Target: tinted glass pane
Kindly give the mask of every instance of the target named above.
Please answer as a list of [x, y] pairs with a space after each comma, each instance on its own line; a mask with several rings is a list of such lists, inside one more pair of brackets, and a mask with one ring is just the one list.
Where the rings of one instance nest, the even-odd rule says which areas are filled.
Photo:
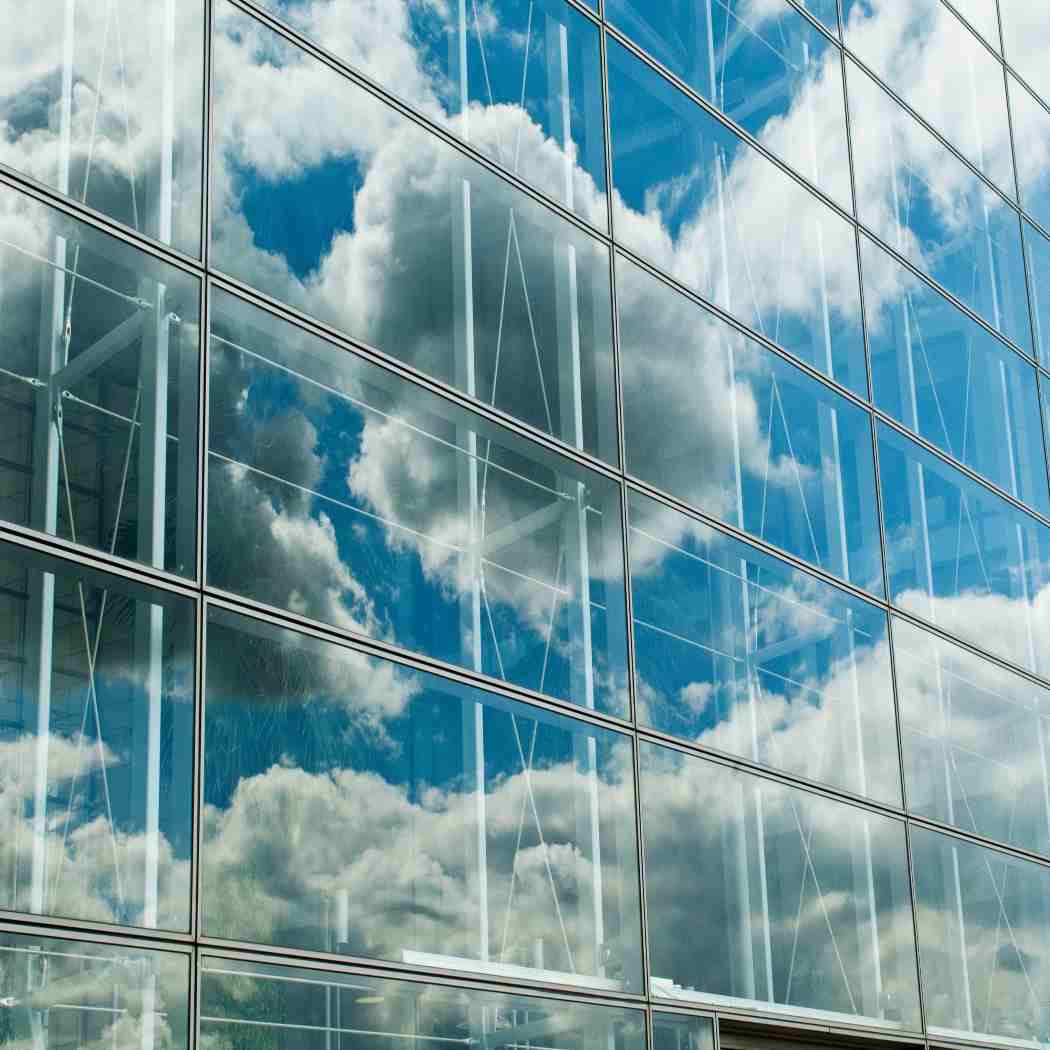
[[630, 738], [306, 637], [214, 609], [209, 616], [205, 738], [205, 800], [208, 814], [202, 858], [204, 930], [213, 936], [300, 948], [631, 991], [640, 990], [639, 902]]
[[617, 274], [627, 467], [632, 473], [699, 508], [878, 594], [882, 585], [869, 418], [865, 412], [638, 267], [618, 257]]
[[31, 18], [19, 0], [2, 0], [0, 14], [4, 28], [0, 48], [0, 161], [144, 234], [194, 256], [200, 253], [203, 89], [204, 5], [202, 0], [162, 0], [152, 3], [116, 0], [101, 5], [87, 0], [34, 0]]
[[1011, 75], [1009, 79], [1009, 91], [1013, 132], [1016, 152], [1017, 173], [1021, 203], [1026, 210], [1046, 227], [1050, 227], [1050, 111]]
[[654, 1050], [714, 1050], [715, 1043], [713, 1022], [710, 1018], [699, 1016], [687, 1016], [679, 1014], [654, 1012], [652, 1016]]
[[1030, 224], [1024, 222], [1024, 239], [1029, 275], [1029, 284], [1033, 322], [1037, 354], [1044, 367], [1050, 366], [1050, 242]]
[[196, 572], [199, 340], [199, 281], [10, 189], [0, 187], [0, 316], [4, 327], [0, 351], [0, 517], [159, 568], [190, 576]]
[[916, 972], [904, 830], [900, 822], [727, 767], [648, 744], [641, 745], [641, 791], [653, 994], [660, 997], [773, 1005], [784, 1011], [832, 1013], [914, 1031], [919, 1025]]
[[879, 455], [891, 601], [932, 621], [952, 633], [1028, 669], [1045, 673], [1049, 666], [1044, 649], [1038, 642], [1046, 567], [1050, 562], [1050, 531], [1038, 521], [889, 428], [879, 424]]
[[[215, 145], [212, 214], [213, 262], [225, 271], [379, 349], [578, 447], [616, 460], [608, 249], [543, 207], [353, 83], [229, 5], [219, 5], [216, 40]], [[281, 106], [260, 108], [260, 95], [309, 99], [309, 113], [286, 121]], [[324, 109], [344, 115], [340, 120], [321, 124], [311, 115]]]
[[[314, 0], [264, 0], [262, 5], [505, 167], [598, 224], [605, 227], [605, 184], [599, 32], [595, 24], [561, 0], [496, 0], [490, 3], [436, 4], [400, 0], [371, 8]], [[267, 100], [297, 110], [303, 101], [286, 99], [278, 86], [278, 78], [269, 76]], [[286, 128], [285, 134], [315, 134], [315, 130]], [[249, 52], [242, 52], [242, 61], [250, 61]]]
[[[889, 244], [1020, 347], [1032, 351], [1017, 216], [1011, 208], [857, 66], [847, 62], [852, 135], [859, 217]], [[866, 307], [879, 311], [882, 302], [866, 299]]]
[[0, 969], [3, 997], [0, 1006], [0, 1045], [48, 1050], [71, 1047], [154, 1047], [170, 1050], [188, 1047], [189, 956], [121, 945], [23, 935], [0, 931]]
[[151, 928], [188, 930], [192, 839], [194, 614], [191, 601], [4, 544], [0, 546], [0, 804], [0, 908]]
[[849, 224], [798, 183], [612, 39], [608, 45], [616, 236], [627, 246], [808, 363], [861, 393], [865, 392], [855, 237]]
[[913, 828], [911, 838], [917, 897], [916, 914], [923, 975], [925, 1015], [930, 1035], [1000, 1037], [1012, 1042], [1042, 1043], [1046, 1041], [1046, 1004], [1050, 999], [1047, 970], [1041, 963], [1050, 930], [1050, 872], [1047, 868], [921, 828]]
[[1047, 807], [1048, 787], [1045, 757], [1050, 736], [1050, 693], [1033, 683], [903, 620], [893, 619], [893, 636], [909, 810], [978, 834], [1037, 852], [1050, 853], [1050, 812]]
[[655, 4], [629, 0], [611, 0], [606, 5], [606, 17], [678, 77], [761, 141], [766, 147], [848, 209], [852, 208], [840, 53], [825, 36], [785, 0], [756, 5], [747, 0], [716, 3], [692, 0], [679, 4]]
[[[845, 44], [975, 166], [1009, 195], [1015, 192], [1003, 66], [941, 0], [844, 0]], [[975, 7], [987, 0], [970, 0]]]
[[900, 805], [900, 778], [885, 615], [875, 608], [652, 500], [632, 494], [628, 511], [639, 719], [657, 729], [776, 768]]
[[1050, 101], [1050, 65], [1046, 61], [1046, 51], [1050, 38], [1050, 11], [1044, 4], [1031, 2], [1027, 0], [999, 0], [1005, 56], [1010, 63], [1043, 99]]
[[534, 445], [341, 349], [215, 289], [209, 357], [210, 440], [208, 482], [208, 574], [210, 583], [255, 599], [614, 714], [627, 714], [623, 564], [619, 488], [614, 482]]
[[880, 304], [879, 312], [867, 311], [875, 404], [906, 426], [1003, 489], [1042, 512], [1050, 512], [1050, 503], [1034, 368], [887, 253], [863, 237], [862, 254], [865, 289], [874, 289], [871, 298]]
[[300, 1050], [367, 1044], [377, 1050], [399, 1050], [407, 1045], [518, 1047], [524, 1045], [542, 1046], [552, 1050], [582, 1050], [597, 1045], [613, 1050], [644, 1050], [646, 1045], [644, 1015], [642, 1011], [440, 985], [369, 977], [343, 972], [296, 968], [220, 958], [205, 958], [202, 962], [201, 994], [202, 1002], [201, 1043], [208, 1047], [279, 1047]]

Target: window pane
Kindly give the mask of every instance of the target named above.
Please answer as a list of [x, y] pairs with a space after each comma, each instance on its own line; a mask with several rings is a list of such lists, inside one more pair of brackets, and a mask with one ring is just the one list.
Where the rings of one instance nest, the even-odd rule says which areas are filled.
[[882, 611], [656, 502], [632, 493], [628, 512], [639, 720], [665, 732], [799, 775], [899, 805], [902, 800], [885, 615]]
[[611, 135], [614, 174], [616, 235], [623, 243], [746, 324], [816, 368], [861, 393], [866, 393], [854, 232], [846, 221], [611, 38], [608, 44]]
[[1037, 355], [1044, 367], [1050, 366], [1050, 242], [1044, 237], [1029, 222], [1023, 222], [1024, 238], [1029, 274], [1029, 282]]
[[[849, 96], [859, 218], [886, 242], [1024, 350], [1032, 352], [1017, 215], [1010, 207], [852, 62], [847, 62]], [[874, 302], [866, 296], [866, 307], [877, 312], [883, 307], [877, 294]]]
[[1032, 671], [1046, 674], [1049, 662], [1038, 643], [1046, 568], [1050, 561], [1050, 532], [1038, 521], [881, 423], [878, 429], [880, 468], [891, 601], [952, 633]]
[[194, 612], [191, 601], [0, 543], [0, 785], [0, 907], [14, 911], [180, 931], [189, 929], [190, 859], [192, 847]]
[[205, 738], [206, 825], [202, 861], [204, 931], [217, 937], [619, 990], [640, 991], [640, 933], [631, 744], [629, 738], [337, 646], [214, 609], [209, 614]]
[[876, 593], [882, 593], [882, 584], [870, 425], [867, 413], [631, 263], [617, 257], [617, 274], [627, 467], [636, 476], [701, 509]]
[[1050, 37], [1050, 11], [1043, 4], [1033, 3], [1029, 0], [999, 0], [1005, 55], [1008, 61], [1044, 100], [1050, 101], [1050, 65], [1046, 61], [1046, 51]]
[[530, 1045], [555, 1050], [580, 1050], [597, 1045], [612, 1050], [644, 1050], [646, 1044], [644, 1014], [638, 1010], [411, 981], [379, 978], [338, 971], [298, 968], [207, 956], [202, 962], [201, 995], [202, 1000], [201, 1043], [209, 1047], [281, 1047], [290, 1050], [316, 1050], [320, 1047], [368, 1045], [376, 1050], [400, 1050], [407, 1045], [511, 1047]]
[[1050, 931], [1050, 872], [1048, 868], [915, 826], [911, 834], [917, 901], [916, 913], [923, 977], [925, 1014], [929, 1035], [998, 1037], [1012, 1043], [1043, 1043], [1046, 1037], [1046, 1005], [1050, 997], [1046, 968], [1040, 965]]
[[[264, 0], [262, 5], [417, 109], [500, 164], [602, 228], [607, 227], [599, 32], [597, 26], [562, 0], [495, 0], [489, 3], [439, 4], [403, 3], [363, 11], [358, 5], [295, 0]], [[278, 85], [280, 78], [254, 70], [254, 75], [266, 89], [266, 104], [284, 108], [294, 120], [305, 100], [287, 98]], [[316, 130], [285, 125], [285, 134], [315, 134]]]
[[85, 0], [34, 0], [31, 14], [16, 0], [0, 3], [4, 29], [0, 45], [0, 161], [146, 235], [194, 256], [200, 255], [204, 26], [203, 0], [164, 0], [152, 3], [122, 0], [100, 4]]
[[212, 584], [349, 631], [359, 632], [608, 713], [627, 715], [625, 613], [620, 498], [616, 483], [528, 442], [343, 350], [215, 289], [209, 361], [208, 579]]
[[1037, 852], [1050, 853], [1050, 813], [1047, 808], [1048, 784], [1044, 758], [1050, 738], [1050, 691], [896, 617], [892, 625], [909, 810], [985, 837]]
[[122, 945], [59, 939], [0, 931], [0, 969], [3, 997], [0, 1008], [0, 1045], [48, 1050], [70, 1047], [155, 1047], [171, 1050], [188, 1047], [189, 956]]
[[1046, 227], [1050, 227], [1050, 111], [1012, 76], [1008, 80], [1013, 133], [1016, 152], [1017, 173], [1022, 207]]
[[823, 798], [742, 771], [648, 744], [641, 744], [641, 789], [653, 995], [740, 1007], [739, 1000], [775, 1005], [780, 1012], [834, 1014], [907, 1030], [919, 1029], [916, 970], [903, 823]]
[[653, 1034], [653, 1050], [714, 1050], [715, 1046], [713, 1021], [709, 1018], [700, 1016], [686, 1016], [681, 1014], [654, 1012], [652, 1016]]
[[747, 0], [714, 3], [692, 0], [679, 4], [649, 4], [635, 0], [608, 0], [605, 16], [663, 65], [848, 210], [852, 210], [840, 52], [836, 46], [785, 0], [773, 0], [757, 9]]
[[[1003, 66], [941, 0], [843, 0], [845, 44], [976, 167], [1010, 196], [1015, 192]], [[979, 7], [988, 0], [971, 0], [971, 6]], [[996, 17], [992, 0], [991, 17]]]
[[0, 514], [6, 519], [155, 567], [192, 577], [196, 571], [199, 339], [199, 281], [9, 188], [0, 188], [0, 314], [3, 318], [3, 339], [0, 345]]
[[[571, 444], [616, 462], [609, 258], [604, 245], [540, 205], [350, 81], [227, 4], [220, 4], [215, 42], [215, 168], [212, 209], [213, 263], [228, 273], [378, 349]], [[286, 120], [282, 105], [260, 108], [260, 97], [309, 98], [309, 113]], [[313, 114], [326, 110], [344, 115], [342, 120], [319, 124]]]
[[881, 308], [867, 313], [875, 404], [918, 434], [1039, 511], [1050, 514], [1050, 502], [1034, 368], [866, 237], [862, 237], [862, 257], [865, 288]]
[[953, 6], [986, 41], [997, 51], [1001, 51], [1000, 44], [999, 18], [996, 4], [996, 0], [952, 0]]

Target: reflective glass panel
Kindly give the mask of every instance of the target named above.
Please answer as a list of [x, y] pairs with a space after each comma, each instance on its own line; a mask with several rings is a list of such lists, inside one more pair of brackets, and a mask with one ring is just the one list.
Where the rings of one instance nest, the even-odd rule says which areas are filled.
[[0, 404], [0, 517], [184, 576], [193, 576], [196, 570], [199, 343], [199, 281], [12, 189], [0, 188]]
[[[820, 21], [833, 35], [838, 36], [838, 16], [836, 0], [799, 0], [798, 6], [808, 11], [810, 15]], [[755, 5], [755, 10], [761, 10], [760, 5]]]
[[192, 844], [194, 609], [189, 600], [0, 543], [0, 907], [7, 910], [178, 931], [189, 929], [190, 863]]
[[[400, 0], [368, 7], [322, 0], [263, 0], [263, 6], [503, 166], [603, 228], [607, 225], [599, 31], [596, 25], [563, 0], [491, 0], [487, 3], [422, 3]], [[249, 75], [266, 91], [265, 102], [282, 108], [291, 120], [299, 120], [310, 99], [288, 99], [274, 70], [242, 69], [251, 63], [251, 52], [226, 51], [240, 59], [237, 76]], [[285, 126], [284, 135], [313, 135], [318, 130]]]
[[756, 5], [750, 0], [713, 3], [709, 0], [688, 0], [677, 4], [654, 4], [639, 0], [607, 0], [605, 16], [668, 69], [848, 210], [852, 210], [840, 51], [786, 0]]
[[912, 1031], [920, 1025], [904, 823], [719, 764], [646, 743], [641, 745], [641, 790], [652, 994], [656, 997], [706, 1001], [739, 1008], [741, 1000], [786, 1012], [831, 1014]]
[[898, 805], [902, 800], [885, 614], [880, 610], [659, 503], [632, 492], [629, 503], [629, 541], [634, 624], [636, 691], [639, 720], [662, 731], [798, 775]]
[[202, 959], [200, 1045], [214, 1049], [280, 1047], [289, 1050], [337, 1049], [365, 1045], [380, 1050], [400, 1050], [406, 1046], [481, 1046], [497, 1050], [530, 1046], [556, 1050], [585, 1050], [596, 1045], [611, 1050], [646, 1050], [645, 1013], [637, 1010], [412, 981], [388, 979], [317, 969], [306, 969], [213, 957]]
[[[845, 44], [976, 167], [1011, 196], [1015, 191], [1003, 66], [941, 0], [843, 0]], [[858, 119], [870, 119], [862, 109]]]
[[1050, 366], [1050, 241], [1028, 222], [1024, 222], [1024, 240], [1029, 276], [1030, 297], [1037, 354], [1044, 367]]
[[954, 9], [965, 18], [971, 27], [975, 30], [997, 51], [1001, 51], [1000, 42], [999, 19], [996, 0], [951, 0]]
[[1046, 62], [1047, 47], [1050, 42], [1050, 9], [1045, 4], [1028, 0], [999, 0], [1005, 58], [1044, 100], [1050, 101], [1050, 63]]
[[875, 405], [1015, 497], [1044, 513], [1050, 513], [1050, 502], [1035, 379], [1035, 368], [868, 238], [862, 236], [862, 256], [865, 290], [881, 309], [867, 312]]
[[[609, 262], [607, 248], [350, 81], [227, 4], [219, 4], [216, 34], [212, 238], [213, 264], [257, 288], [574, 446], [616, 461]], [[300, 99], [310, 112], [286, 121], [282, 107], [259, 104], [270, 96]], [[312, 114], [326, 110], [343, 114], [339, 121], [319, 122]]]
[[882, 584], [870, 425], [867, 413], [640, 268], [618, 257], [617, 274], [627, 467], [636, 476], [701, 509], [874, 592], [881, 593]]
[[1008, 79], [1013, 133], [1016, 150], [1017, 173], [1021, 203], [1025, 210], [1046, 227], [1050, 228], [1050, 111], [1011, 75]]
[[622, 243], [806, 362], [859, 392], [865, 393], [855, 235], [851, 226], [799, 183], [611, 38], [608, 47], [615, 234]]
[[205, 3], [200, 0], [115, 0], [102, 4], [86, 0], [34, 0], [31, 14], [19, 0], [2, 0], [0, 13], [4, 30], [0, 37], [0, 161], [138, 231], [194, 256], [200, 255]]
[[213, 608], [209, 614], [205, 731], [205, 830], [202, 857], [203, 928], [209, 935], [240, 940], [613, 990], [640, 991], [640, 922], [631, 743], [629, 738], [299, 634]]
[[[858, 215], [878, 236], [1023, 349], [1031, 352], [1031, 343], [1017, 215], [1007, 204], [855, 64], [847, 62]], [[865, 297], [866, 308], [879, 312], [883, 304]]]
[[1050, 741], [1050, 692], [1035, 684], [903, 620], [893, 618], [893, 640], [909, 811], [962, 828], [966, 831], [1035, 852], [1050, 853], [1050, 815], [1046, 760], [1047, 746]]
[[1039, 640], [1043, 627], [1047, 567], [1050, 563], [1050, 530], [1035, 519], [880, 422], [877, 432], [891, 602], [931, 621], [955, 635], [1026, 668], [1046, 674], [1050, 663]]
[[208, 578], [212, 584], [335, 626], [374, 637], [612, 714], [626, 715], [626, 631], [620, 498], [617, 484], [414, 386], [373, 364], [214, 289], [209, 357]]
[[188, 1001], [190, 970], [188, 955], [115, 944], [104, 944], [0, 931], [0, 1046], [38, 1050], [64, 1050], [68, 1048], [157, 1048], [161, 1050], [179, 1050], [188, 1046]]
[[911, 840], [916, 888], [916, 917], [922, 967], [925, 1016], [929, 1034], [1004, 1039], [1015, 1044], [1045, 1044], [1048, 1040], [1047, 1004], [1050, 1000], [1050, 975], [1042, 964], [1050, 931], [1050, 869], [919, 827], [912, 827]]
[[656, 1012], [652, 1013], [653, 1038], [653, 1050], [714, 1050], [715, 1046], [713, 1021], [709, 1017], [697, 1016], [687, 1016], [682, 1014]]

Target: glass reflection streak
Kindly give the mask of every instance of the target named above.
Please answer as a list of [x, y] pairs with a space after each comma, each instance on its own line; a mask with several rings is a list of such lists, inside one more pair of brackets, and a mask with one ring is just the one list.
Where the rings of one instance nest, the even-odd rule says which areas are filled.
[[355, 8], [281, 0], [263, 0], [262, 5], [367, 75], [415, 109], [601, 229], [607, 229], [602, 86], [599, 31], [596, 25], [563, 0], [491, 0], [487, 4], [465, 3], [445, 10], [437, 5], [405, 3], [381, 25], [382, 43], [377, 43], [376, 15], [365, 17]]
[[[212, 262], [216, 267], [358, 340], [568, 443], [615, 463], [617, 451], [608, 249], [601, 242], [540, 204], [375, 96], [248, 16], [220, 2], [215, 42]], [[309, 92], [311, 111], [282, 120], [282, 107], [242, 109], [243, 92], [250, 90], [264, 97]], [[326, 111], [342, 115], [318, 147], [302, 150], [288, 128]]]
[[893, 640], [909, 811], [955, 826], [970, 833], [1050, 856], [1050, 783], [1047, 776], [1048, 718], [1050, 714], [1050, 691], [900, 618], [893, 618]]
[[225, 938], [615, 990], [640, 991], [640, 919], [631, 739], [468, 687], [216, 609], [209, 616], [205, 741], [205, 829], [202, 895], [205, 933]]
[[634, 623], [636, 690], [639, 720], [660, 730], [785, 771], [900, 806], [900, 777], [885, 614], [880, 610], [663, 505], [632, 493], [629, 505], [629, 540]]
[[215, 289], [209, 363], [208, 578], [211, 584], [348, 631], [367, 635], [610, 714], [627, 716], [625, 593], [620, 499], [616, 483], [540, 447], [343, 350]]
[[1050, 514], [1050, 497], [1039, 412], [1035, 368], [867, 238], [862, 236], [862, 258], [865, 287], [873, 289], [868, 297], [880, 308], [867, 311], [874, 400], [876, 406], [1013, 496], [1043, 513]]
[[[913, 828], [911, 839], [916, 886], [916, 915], [922, 965], [925, 1014], [930, 1035], [976, 1036], [1016, 1045], [1039, 1045], [1047, 1042], [1046, 1004], [1050, 999], [1050, 979], [1043, 961], [1050, 932], [1050, 872], [1046, 867], [926, 829]], [[1023, 802], [1037, 803], [1034, 794]]]
[[[855, 235], [850, 223], [617, 42], [608, 41], [615, 234], [619, 241], [771, 341], [863, 396], [867, 390], [860, 311]], [[798, 136], [812, 135], [812, 129], [798, 128]]]
[[[786, 0], [775, 0], [759, 9], [745, 0], [696, 0], [680, 4], [646, 4], [631, 0], [608, 0], [605, 17], [675, 75], [745, 129], [772, 152], [851, 212], [852, 208], [841, 61], [839, 50]], [[834, 3], [830, 5], [833, 24]]]
[[1031, 671], [1046, 674], [1047, 658], [1039, 641], [1038, 611], [1044, 599], [1046, 568], [1050, 563], [1050, 531], [1039, 521], [880, 422], [877, 428], [891, 602], [900, 608], [923, 617], [951, 633]]
[[[1018, 214], [998, 195], [854, 63], [846, 61], [858, 216], [884, 241], [1029, 355], [1032, 348]], [[881, 310], [880, 294], [897, 292], [892, 282], [872, 286], [864, 304], [870, 310]]]
[[5, 643], [0, 664], [5, 688], [0, 701], [0, 908], [27, 913], [184, 932], [190, 928], [190, 862], [192, 830], [194, 616], [191, 603], [169, 593], [0, 543], [0, 607]]
[[646, 743], [641, 745], [640, 781], [646, 873], [646, 894], [653, 996], [731, 1006], [777, 1004], [779, 1011], [816, 1012], [914, 1032], [920, 1025], [915, 952], [903, 822], [804, 792], [733, 768]]
[[635, 265], [617, 257], [617, 275], [624, 410], [625, 456], [629, 473], [702, 510], [876, 594], [883, 592], [870, 421], [865, 411]]
[[202, 0], [167, 0], [151, 3], [117, 0], [101, 5], [84, 0], [35, 0], [31, 18], [24, 18], [17, 4], [6, 4], [0, 87], [0, 157], [2, 162], [144, 235], [194, 256], [200, 256], [205, 6]]
[[[550, 1050], [580, 1050], [597, 1044], [610, 1050], [645, 1050], [645, 1015], [641, 1010], [437, 984], [374, 977], [343, 971], [299, 968], [210, 956], [201, 960], [201, 1042], [209, 1047], [244, 1046], [279, 1046], [295, 1050], [366, 1045], [379, 1050], [399, 1050], [407, 1046], [511, 1048], [533, 1045]], [[694, 1050], [709, 1050], [698, 1043]]]
[[195, 575], [198, 460], [199, 280], [6, 187], [0, 187], [0, 313], [3, 323], [0, 357], [0, 516], [21, 525], [191, 578]]

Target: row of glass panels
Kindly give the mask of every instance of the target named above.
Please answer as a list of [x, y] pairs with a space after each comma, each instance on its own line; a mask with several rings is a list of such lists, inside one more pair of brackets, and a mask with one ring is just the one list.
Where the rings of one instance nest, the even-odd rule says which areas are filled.
[[[339, 329], [612, 462], [607, 248], [272, 29], [224, 1], [216, 5], [212, 68], [211, 264]], [[671, 70], [849, 212], [855, 193], [860, 221], [1024, 352], [1049, 360], [1050, 305], [1039, 291], [1050, 273], [1050, 243], [850, 60], [830, 40], [785, 0], [764, 5], [695, 3], [664, 14], [616, 0], [607, 16]], [[1002, 348], [898, 263], [863, 240], [863, 282], [858, 275], [854, 227], [611, 36], [606, 43], [615, 238], [814, 367], [868, 397], [860, 289], [873, 341], [923, 308], [951, 318], [956, 342]], [[192, 255], [200, 254], [201, 83], [172, 71], [199, 67], [204, 23], [199, 2], [168, 0], [152, 8], [153, 32], [143, 30], [137, 0], [116, 0], [101, 13], [52, 0], [33, 40], [12, 40], [6, 148], [0, 160]], [[444, 127], [603, 231], [609, 226], [599, 28], [562, 0], [501, 0], [488, 21], [475, 9], [396, 6], [381, 29], [349, 8], [271, 0], [266, 6]], [[845, 12], [848, 41], [921, 111], [947, 109], [935, 122], [980, 169], [1012, 192], [1013, 155], [1000, 64], [939, 0], [871, 4], [854, 0]], [[1050, 228], [1050, 114], [1018, 86], [1013, 122], [1024, 205]], [[577, 351], [584, 371], [582, 421], [560, 406]], [[133, 55], [121, 44], [129, 19], [152, 41]], [[478, 367], [464, 372], [456, 354], [462, 341], [473, 342]], [[848, 91], [854, 159], [847, 148], [845, 98]], [[345, 115], [329, 125], [310, 118], [317, 111]]]
[[[617, 482], [398, 378], [390, 372], [216, 288], [210, 297], [206, 577], [212, 585], [616, 715], [627, 714], [621, 489]], [[767, 349], [620, 256], [616, 260], [626, 467], [634, 477], [1042, 676], [1050, 676], [1042, 637], [1050, 532], [1044, 524], [885, 424]], [[0, 419], [3, 518], [189, 578], [198, 574], [200, 284], [196, 279], [11, 190], [0, 190], [0, 212], [8, 235], [0, 246], [0, 303], [5, 323], [0, 382], [7, 410]], [[875, 383], [892, 413], [1038, 505], [1050, 505], [1034, 369], [973, 324], [966, 361], [953, 351], [959, 314], [934, 295], [905, 313], [897, 329], [872, 345]], [[588, 431], [615, 445], [615, 404], [575, 352], [588, 329], [609, 325], [608, 302], [584, 312], [578, 268], [563, 285], [552, 272], [547, 329], [568, 328], [572, 368], [540, 354], [508, 361], [498, 340], [488, 369], [467, 330], [456, 326], [457, 366], [485, 384], [520, 391], [547, 370], [560, 378], [560, 392], [540, 382], [541, 402], [578, 434]], [[641, 503], [630, 508], [632, 586], [637, 590], [656, 572], [644, 533], [671, 550], [694, 542], [704, 528], [681, 514]], [[666, 630], [679, 613], [668, 610], [655, 618]]]
[[[190, 962], [188, 954], [0, 931], [0, 965], [4, 994], [0, 1009], [0, 1045], [32, 1046], [37, 1050], [93, 1046], [186, 1050], [189, 1028], [196, 1025], [196, 1045], [215, 1050], [266, 1048], [353, 1050], [365, 1046], [388, 1050], [408, 1046], [481, 1047], [485, 1050], [538, 1045], [553, 1050], [647, 1050], [646, 1015], [642, 1010], [435, 984], [202, 955], [198, 960], [199, 992], [196, 1015], [190, 1018]], [[714, 1050], [713, 1022], [708, 1017], [656, 1012], [651, 1015], [652, 1050]]]
[[[636, 798], [639, 794], [651, 989], [657, 997], [716, 1004], [730, 1000], [919, 1029], [916, 933], [929, 1030], [1047, 1041], [1050, 868], [702, 757], [574, 719], [213, 605], [206, 615], [199, 854], [194, 846], [194, 601], [4, 543], [1, 553], [4, 639], [0, 703], [0, 907], [10, 911], [184, 932], [191, 928], [191, 886], [199, 877], [199, 931], [214, 938], [620, 992], [641, 993], [641, 918]], [[710, 725], [696, 739], [729, 750], [745, 735], [759, 760], [809, 752], [822, 767], [893, 779], [892, 714], [884, 683], [887, 643], [883, 629], [840, 608], [803, 609], [793, 588], [798, 620], [812, 637], [795, 685], [786, 685], [787, 640], [768, 615], [781, 581], [754, 562], [745, 581], [723, 568], [725, 602], [756, 599], [754, 641], [765, 649], [764, 662], [730, 680], [691, 683], [678, 691], [679, 709]], [[1030, 845], [1047, 837], [1046, 714], [1029, 688], [910, 625], [894, 623], [911, 810]], [[106, 987], [115, 999], [93, 1022], [139, 1023], [151, 1000], [135, 981], [172, 981], [171, 968], [124, 951], [101, 966], [115, 986], [93, 984], [92, 963], [36, 946], [0, 964], [0, 1025], [32, 1025], [35, 1012]], [[266, 995], [245, 1017], [265, 1018]], [[820, 665], [832, 683], [818, 696]], [[243, 1003], [256, 1002], [245, 979]]]

